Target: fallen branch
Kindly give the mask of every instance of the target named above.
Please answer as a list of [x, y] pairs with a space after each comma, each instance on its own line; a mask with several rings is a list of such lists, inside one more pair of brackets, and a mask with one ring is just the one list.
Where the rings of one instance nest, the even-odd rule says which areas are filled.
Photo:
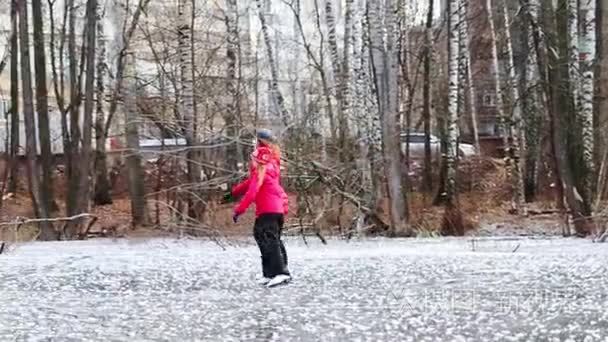
[[17, 218], [17, 220], [10, 222], [4, 222], [0, 223], [0, 227], [9, 226], [13, 226], [15, 225], [20, 226], [24, 224], [49, 222], [47, 223], [72, 221], [77, 220], [83, 218], [95, 218], [96, 221], [98, 219], [95, 215], [87, 213], [83, 213], [69, 217], [47, 218], [25, 219], [27, 218]]

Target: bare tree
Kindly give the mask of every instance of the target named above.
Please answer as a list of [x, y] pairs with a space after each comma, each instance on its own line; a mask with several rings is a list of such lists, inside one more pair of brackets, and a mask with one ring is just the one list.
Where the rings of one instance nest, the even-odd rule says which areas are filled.
[[[525, 56], [524, 81], [523, 95], [522, 99], [526, 145], [526, 150], [519, 153], [525, 153], [525, 195], [527, 201], [534, 201], [538, 186], [539, 174], [542, 152], [542, 131], [541, 126], [547, 117], [544, 113], [545, 104], [540, 101], [543, 97], [543, 88], [539, 81], [540, 77], [539, 66], [536, 54], [534, 28], [528, 20], [524, 20], [525, 33], [523, 45], [526, 52]], [[524, 14], [537, 10], [525, 8]], [[522, 4], [527, 7], [527, 3]]]
[[[80, 103], [81, 99], [80, 76], [78, 72], [78, 58], [76, 42], [76, 8], [74, 0], [66, 0], [66, 9], [68, 17], [68, 30], [67, 34], [68, 46], [68, 63], [70, 104], [69, 107], [69, 126], [63, 122], [64, 136], [68, 137], [64, 141], [64, 153], [66, 157], [67, 166], [68, 186], [66, 205], [67, 215], [72, 216], [79, 213], [79, 209], [80, 205], [78, 196], [81, 176], [78, 160], [80, 149], [79, 144], [81, 140], [80, 123]], [[66, 231], [69, 236], [75, 236], [77, 227], [71, 223]], [[69, 128], [69, 133], [64, 131]]]
[[122, 91], [125, 101], [125, 130], [128, 152], [126, 159], [126, 163], [128, 175], [128, 185], [131, 203], [132, 225], [135, 227], [148, 224], [148, 216], [144, 182], [145, 177], [140, 152], [138, 127], [140, 118], [136, 101], [136, 90], [137, 84], [135, 68], [135, 58], [131, 49], [125, 51], [124, 71], [124, 77], [127, 83], [127, 87]]
[[[193, 73], [194, 67], [192, 37], [193, 0], [180, 0], [178, 3], [178, 35], [179, 73], [180, 80], [179, 85], [179, 112], [181, 120], [181, 127], [188, 146], [193, 147], [198, 144], [198, 133], [194, 99], [194, 84]], [[190, 148], [187, 153], [187, 175], [189, 184], [197, 184], [200, 180], [200, 167], [198, 161], [198, 151], [194, 148]], [[196, 197], [192, 193], [188, 198], [188, 216], [194, 219], [197, 215], [196, 211]]]
[[461, 87], [466, 87], [469, 93], [461, 95], [464, 97], [468, 95], [469, 99], [469, 104], [468, 108], [471, 116], [472, 132], [474, 141], [474, 145], [478, 153], [481, 153], [479, 138], [476, 98], [476, 90], [472, 74], [471, 49], [472, 51], [472, 40], [469, 34], [469, 0], [461, 0], [460, 10], [461, 24], [459, 32], [461, 41], [460, 46], [462, 58], [464, 59], [463, 72], [463, 79]]
[[110, 183], [108, 178], [106, 146], [106, 139], [104, 131], [105, 123], [105, 111], [104, 113], [106, 70], [106, 38], [103, 25], [103, 21], [105, 9], [98, 3], [96, 16], [97, 14], [97, 40], [96, 93], [95, 140], [96, 138], [95, 150], [95, 186], [93, 200], [96, 205], [103, 205], [112, 204], [112, 199], [110, 193]]
[[582, 76], [581, 84], [580, 113], [579, 119], [582, 129], [582, 152], [583, 158], [582, 195], [587, 206], [591, 209], [591, 204], [593, 196], [593, 177], [595, 176], [594, 153], [594, 126], [593, 117], [594, 109], [595, 75], [594, 76], [596, 57], [596, 0], [580, 0], [580, 9], [582, 14], [581, 47], [580, 51]]
[[458, 123], [458, 103], [459, 81], [458, 59], [459, 57], [459, 27], [460, 21], [459, 0], [449, 0], [448, 37], [448, 114], [446, 126], [447, 130], [444, 143], [446, 152], [441, 163], [445, 174], [445, 198], [446, 210], [444, 218], [444, 224], [442, 230], [444, 234], [463, 235], [464, 233], [462, 218], [458, 202], [457, 179], [457, 154], [459, 134]]
[[[400, 135], [397, 129], [397, 115], [399, 110], [397, 78], [398, 72], [398, 55], [396, 35], [397, 22], [396, 17], [397, 1], [391, 0], [387, 2], [384, 13], [379, 3], [368, 3], [368, 15], [373, 69], [382, 127], [383, 153], [390, 205], [391, 227], [392, 234], [411, 234], [407, 223], [408, 215], [406, 197], [402, 185], [402, 169], [400, 145]], [[385, 41], [383, 37], [382, 30], [386, 30]], [[383, 26], [381, 18], [383, 14], [385, 20]]]
[[577, 111], [579, 107], [580, 88], [579, 75], [580, 71], [579, 40], [579, 11], [578, 0], [568, 0], [567, 6], [568, 14], [568, 33], [569, 61], [568, 65], [569, 69], [570, 91], [574, 105]]
[[11, 71], [11, 102], [10, 153], [10, 172], [7, 190], [12, 193], [16, 193], [17, 191], [19, 168], [18, 160], [19, 138], [19, 89], [18, 85], [19, 79], [19, 70], [18, 65], [19, 59], [18, 55], [19, 51], [18, 19], [17, 6], [17, 0], [11, 0], [11, 25], [12, 29], [11, 36], [11, 55], [10, 59]]
[[[20, 44], [22, 95], [24, 119], [26, 138], [27, 176], [29, 190], [33, 209], [36, 217], [43, 218], [49, 217], [48, 210], [43, 203], [40, 202], [40, 188], [39, 171], [37, 163], [37, 147], [35, 121], [31, 75], [29, 34], [27, 4], [27, 0], [20, 0], [17, 7], [19, 15], [19, 26]], [[49, 240], [56, 239], [52, 224], [41, 224], [41, 230], [40, 239], [45, 240]]]
[[38, 134], [41, 152], [40, 161], [42, 172], [42, 177], [40, 185], [40, 202], [41, 212], [49, 213], [57, 209], [57, 205], [54, 201], [54, 193], [52, 175], [53, 164], [51, 146], [48, 106], [46, 70], [46, 57], [44, 40], [42, 7], [41, 0], [32, 0], [33, 32], [33, 39], [36, 92], [36, 104], [38, 116]]
[[432, 94], [431, 90], [432, 86], [431, 81], [431, 68], [433, 52], [433, 27], [434, 5], [434, 1], [429, 1], [429, 3], [425, 27], [424, 65], [423, 66], [424, 70], [423, 93], [423, 115], [425, 139], [425, 144], [423, 180], [423, 190], [427, 192], [431, 192], [433, 187], [432, 172], [431, 128], [432, 106]]
[[275, 59], [274, 49], [272, 43], [262, 4], [262, 0], [256, 0], [258, 11], [258, 17], [260, 21], [262, 34], [265, 44], [269, 66], [271, 73], [271, 91], [274, 99], [278, 106], [282, 121], [285, 126], [288, 126], [289, 118], [289, 114], [286, 107], [284, 98], [279, 88], [278, 79], [279, 78], [278, 71], [278, 66]]
[[239, 105], [240, 98], [238, 93], [237, 68], [237, 63], [239, 48], [239, 37], [238, 14], [237, 0], [229, 0], [226, 2], [227, 6], [225, 21], [227, 30], [227, 44], [226, 55], [228, 62], [226, 85], [229, 96], [228, 100], [226, 113], [224, 117], [226, 128], [226, 133], [229, 138], [235, 140], [228, 145], [227, 155], [227, 162], [228, 168], [232, 171], [237, 171], [238, 167], [237, 149], [238, 121], [237, 109]]
[[97, 0], [87, 0], [86, 11], [86, 58], [85, 62], [86, 66], [85, 85], [85, 98], [82, 129], [82, 146], [79, 159], [80, 173], [79, 199], [80, 203], [79, 208], [79, 212], [88, 212], [90, 201], [90, 181], [91, 169], [93, 113], [95, 105], [95, 94], [96, 90], [95, 83], [96, 36], [97, 28]]
[[526, 149], [526, 143], [522, 121], [522, 110], [517, 77], [515, 73], [515, 64], [513, 50], [513, 46], [509, 24], [510, 24], [510, 17], [507, 2], [503, 0], [504, 29], [505, 43], [507, 51], [506, 63], [508, 72], [509, 87], [511, 91], [511, 107], [510, 134], [512, 138], [512, 145], [509, 151], [513, 160], [512, 181], [513, 179], [513, 192], [515, 207], [519, 214], [525, 214], [525, 196], [524, 181], [525, 157], [524, 152]]

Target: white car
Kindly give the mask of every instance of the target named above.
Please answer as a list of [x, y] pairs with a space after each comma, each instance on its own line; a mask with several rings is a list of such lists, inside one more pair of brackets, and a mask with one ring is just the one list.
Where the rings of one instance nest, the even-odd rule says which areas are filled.
[[[401, 147], [404, 154], [409, 141], [409, 150], [410, 158], [415, 159], [424, 159], [425, 153], [425, 133], [420, 132], [401, 133]], [[441, 153], [441, 142], [436, 136], [432, 135], [430, 137], [431, 153], [432, 159], [440, 158]], [[462, 158], [466, 158], [477, 154], [475, 147], [473, 145], [464, 143], [459, 143], [459, 156]]]

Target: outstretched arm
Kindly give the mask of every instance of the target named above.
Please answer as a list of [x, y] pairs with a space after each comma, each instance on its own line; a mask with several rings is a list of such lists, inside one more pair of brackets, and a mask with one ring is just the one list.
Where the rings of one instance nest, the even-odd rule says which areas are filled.
[[250, 184], [251, 178], [249, 177], [243, 181], [233, 187], [231, 191], [232, 196], [236, 198], [240, 196], [246, 192]]
[[264, 166], [260, 166], [257, 171], [252, 173], [247, 190], [243, 198], [234, 211], [239, 216], [243, 214], [248, 208], [255, 199], [264, 179], [266, 170]]

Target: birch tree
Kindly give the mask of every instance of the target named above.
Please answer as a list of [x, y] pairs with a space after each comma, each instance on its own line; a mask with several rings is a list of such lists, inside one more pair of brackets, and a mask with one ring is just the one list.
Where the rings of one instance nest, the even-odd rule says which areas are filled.
[[582, 145], [583, 165], [582, 194], [587, 206], [591, 207], [593, 195], [593, 177], [595, 176], [594, 155], [594, 134], [593, 130], [594, 124], [593, 120], [594, 110], [594, 93], [595, 81], [594, 72], [596, 57], [596, 0], [580, 0], [580, 8], [583, 20], [581, 34], [581, 49], [580, 53], [582, 74], [580, 106], [580, 115], [579, 119], [582, 129]]
[[507, 124], [504, 109], [504, 103], [503, 94], [501, 90], [502, 88], [498, 56], [498, 48], [497, 35], [492, 7], [492, 0], [487, 0], [485, 8], [488, 18], [490, 36], [491, 52], [491, 60], [492, 70], [494, 77], [494, 93], [496, 100], [496, 108], [501, 125], [501, 135], [503, 143], [503, 147], [505, 152], [505, 157], [507, 161], [507, 167], [510, 168], [510, 146], [507, 131]]
[[[179, 75], [180, 79], [179, 84], [179, 112], [181, 120], [181, 125], [187, 145], [190, 147], [187, 153], [187, 176], [189, 184], [194, 185], [200, 181], [200, 169], [198, 161], [198, 152], [195, 147], [198, 144], [194, 97], [192, 36], [193, 0], [178, 0], [178, 37]], [[194, 218], [197, 216], [195, 208], [196, 195], [190, 194], [188, 197], [188, 216]]]
[[460, 11], [460, 27], [459, 31], [460, 37], [460, 50], [463, 66], [461, 88], [468, 89], [468, 94], [464, 94], [464, 89], [463, 90], [462, 98], [463, 103], [465, 101], [464, 97], [468, 95], [469, 99], [468, 103], [469, 103], [468, 109], [471, 116], [471, 123], [474, 145], [478, 153], [481, 153], [479, 138], [476, 99], [476, 90], [472, 75], [472, 64], [471, 60], [472, 40], [469, 34], [469, 0], [461, 0]]
[[458, 202], [457, 181], [457, 154], [459, 134], [458, 123], [459, 64], [458, 62], [459, 56], [459, 26], [460, 20], [459, 0], [449, 0], [448, 7], [448, 101], [447, 133], [444, 141], [446, 153], [443, 156], [442, 164], [445, 174], [445, 198], [446, 208], [442, 230], [443, 234], [460, 235], [464, 234], [463, 224]]
[[346, 139], [349, 130], [348, 127], [349, 118], [351, 117], [352, 105], [351, 91], [352, 87], [351, 83], [352, 63], [352, 52], [353, 38], [352, 34], [353, 20], [353, 12], [354, 0], [345, 0], [344, 38], [343, 51], [343, 61], [341, 69], [341, 75], [340, 79], [341, 87], [341, 98], [340, 135], [341, 146], [344, 150], [346, 146]]
[[[341, 102], [339, 88], [341, 72], [339, 51], [337, 42], [336, 25], [336, 19], [334, 13], [333, 4], [333, 0], [325, 0], [325, 17], [328, 33], [327, 39], [330, 52], [331, 69], [332, 91], [338, 102]], [[342, 120], [342, 113], [339, 113], [339, 120]], [[338, 108], [341, 108], [339, 104]]]
[[579, 90], [581, 85], [579, 79], [580, 66], [579, 55], [579, 27], [578, 0], [568, 0], [567, 4], [568, 18], [568, 38], [567, 36], [569, 51], [569, 60], [568, 67], [570, 90], [575, 110], [579, 110]]
[[[227, 74], [226, 85], [229, 96], [228, 100], [226, 113], [224, 117], [227, 134], [230, 139], [236, 139], [238, 130], [237, 123], [237, 108], [239, 99], [237, 92], [237, 62], [239, 46], [238, 11], [237, 0], [227, 0], [227, 5], [225, 21], [227, 30], [227, 47], [226, 51], [227, 63]], [[237, 171], [237, 166], [238, 162], [237, 155], [237, 145], [236, 141], [231, 142], [227, 149], [227, 159], [228, 168], [233, 171]]]
[[[524, 24], [525, 30], [525, 48], [524, 89], [522, 103], [523, 107], [526, 147], [521, 153], [525, 153], [525, 189], [526, 200], [531, 201], [535, 199], [538, 184], [542, 147], [542, 130], [541, 126], [546, 116], [542, 114], [546, 105], [540, 101], [543, 97], [543, 86], [541, 83], [538, 60], [536, 54], [536, 49], [534, 35], [534, 27], [527, 19]], [[530, 5], [523, 3], [525, 7], [523, 14], [534, 12], [538, 9], [529, 8]]]
[[94, 202], [97, 205], [105, 205], [113, 203], [110, 192], [111, 186], [108, 177], [105, 130], [104, 130], [106, 119], [104, 110], [106, 73], [106, 36], [104, 30], [103, 21], [105, 9], [98, 2], [97, 15], [97, 56], [96, 79], [96, 101], [95, 132], [96, 145], [95, 162], [95, 177]]
[[432, 95], [431, 72], [431, 67], [433, 51], [433, 27], [434, 1], [429, 1], [429, 3], [425, 27], [425, 40], [423, 68], [424, 77], [423, 84], [423, 115], [425, 139], [425, 143], [423, 181], [423, 187], [424, 191], [431, 192], [433, 187], [432, 174], [432, 161], [431, 136]]
[[279, 88], [279, 80], [278, 67], [276, 63], [274, 52], [267, 22], [264, 13], [262, 5], [262, 0], [256, 0], [258, 11], [258, 17], [260, 21], [262, 33], [265, 45], [269, 66], [271, 73], [271, 91], [274, 99], [278, 106], [282, 121], [285, 126], [288, 126], [289, 118], [289, 114], [286, 107], [284, 98]]
[[[382, 123], [382, 134], [384, 165], [388, 188], [391, 220], [391, 234], [411, 234], [407, 225], [408, 214], [406, 198], [402, 186], [402, 169], [400, 145], [400, 135], [397, 129], [397, 121], [399, 106], [397, 77], [398, 73], [398, 49], [396, 36], [397, 22], [396, 15], [397, 7], [396, 0], [388, 0], [384, 13], [379, 3], [375, 2], [368, 3], [368, 14], [372, 61], [376, 90], [379, 111]], [[384, 25], [381, 18], [384, 14]], [[386, 35], [382, 36], [385, 29]]]
[[513, 191], [515, 207], [519, 214], [525, 214], [525, 199], [524, 180], [523, 178], [525, 166], [525, 155], [523, 154], [526, 149], [526, 144], [522, 120], [522, 114], [520, 97], [517, 77], [515, 71], [515, 66], [513, 50], [513, 46], [510, 29], [510, 17], [506, 0], [503, 0], [504, 29], [505, 41], [507, 52], [506, 60], [511, 98], [511, 107], [510, 134], [512, 138], [512, 145], [510, 149], [510, 156], [513, 160], [512, 171]]
[[[536, 56], [540, 78], [542, 82], [541, 102], [546, 112], [546, 117], [549, 118], [553, 156], [555, 161], [555, 167], [558, 189], [564, 192], [558, 192], [557, 199], [558, 205], [562, 205], [564, 197], [569, 208], [577, 235], [582, 236], [590, 234], [593, 229], [593, 220], [588, 216], [584, 201], [577, 189], [566, 147], [568, 126], [560, 112], [560, 102], [563, 96], [552, 84], [559, 84], [566, 75], [560, 75], [560, 69], [554, 66], [563, 64], [556, 54], [549, 54], [549, 47], [541, 26], [538, 13], [539, 0], [523, 0], [527, 11], [527, 16], [533, 33]], [[548, 3], [544, 9], [547, 22], [551, 29], [555, 22], [553, 21], [554, 11], [552, 3]]]

